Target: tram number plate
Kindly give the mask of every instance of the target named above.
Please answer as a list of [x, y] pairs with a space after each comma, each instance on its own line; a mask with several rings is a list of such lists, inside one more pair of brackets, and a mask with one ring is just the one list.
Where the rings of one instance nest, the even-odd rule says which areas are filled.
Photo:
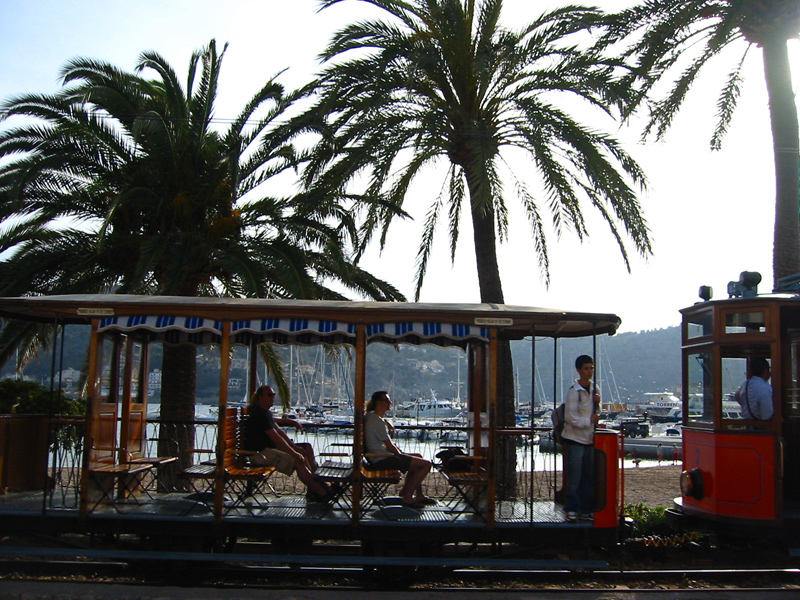
[[475, 318], [475, 325], [496, 326], [512, 326], [514, 323], [513, 319], [509, 318]]
[[114, 308], [77, 308], [77, 314], [81, 316], [114, 316]]

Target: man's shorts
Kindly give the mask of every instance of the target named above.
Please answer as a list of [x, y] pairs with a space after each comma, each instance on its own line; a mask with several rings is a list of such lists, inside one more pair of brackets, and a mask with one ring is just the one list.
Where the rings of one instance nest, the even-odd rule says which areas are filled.
[[281, 473], [291, 475], [295, 470], [293, 457], [287, 453], [273, 448], [266, 448], [259, 453], [250, 456], [250, 464], [254, 466], [271, 466]]
[[408, 472], [412, 460], [412, 456], [405, 454], [400, 454], [380, 459], [373, 463], [371, 461], [371, 469], [378, 470], [398, 470], [404, 473]]

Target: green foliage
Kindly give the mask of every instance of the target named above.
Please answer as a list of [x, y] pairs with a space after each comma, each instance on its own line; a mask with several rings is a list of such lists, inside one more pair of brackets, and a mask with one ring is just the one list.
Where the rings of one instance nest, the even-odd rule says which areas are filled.
[[[509, 230], [508, 195], [512, 187], [525, 213], [543, 280], [549, 282], [546, 215], [556, 234], [572, 230], [582, 241], [589, 235], [583, 207], [595, 208], [615, 239], [627, 265], [629, 258], [623, 237], [629, 237], [636, 251], [645, 257], [651, 253], [649, 234], [635, 190], [646, 187], [644, 173], [614, 138], [580, 122], [569, 110], [575, 99], [612, 117], [621, 92], [616, 77], [618, 62], [579, 42], [591, 36], [602, 14], [595, 9], [572, 6], [554, 10], [519, 28], [501, 26], [501, 0], [384, 0], [377, 2], [366, 1], [383, 9], [382, 19], [358, 21], [338, 31], [322, 56], [326, 61], [319, 88], [318, 114], [326, 123], [326, 141], [316, 146], [304, 177], [322, 199], [354, 194], [362, 221], [363, 245], [378, 231], [382, 246], [393, 219], [406, 216], [405, 200], [417, 197], [412, 185], [423, 170], [443, 164], [447, 168], [440, 193], [431, 192], [417, 256], [416, 297], [420, 294], [438, 222], [446, 221], [452, 258], [457, 247], [464, 213], [471, 217], [481, 298], [485, 302], [503, 302], [495, 244], [506, 240]], [[528, 168], [524, 175], [513, 171], [507, 157], [513, 154], [526, 157]], [[527, 188], [533, 170], [539, 178], [541, 191]], [[340, 0], [325, 0], [323, 9]]]
[[[305, 91], [288, 92], [274, 79], [267, 81], [221, 134], [212, 121], [224, 49], [218, 53], [214, 40], [191, 57], [185, 88], [166, 59], [153, 51], [142, 53], [134, 73], [125, 72], [106, 62], [76, 57], [63, 68], [63, 90], [53, 95], [26, 94], [3, 103], [0, 122], [12, 117], [27, 117], [29, 124], [0, 131], [0, 197], [7, 199], [0, 220], [7, 225], [0, 238], [3, 248], [14, 248], [0, 264], [0, 295], [100, 293], [113, 289], [116, 293], [344, 299], [329, 283], [335, 281], [363, 296], [383, 300], [404, 299], [396, 289], [359, 268], [346, 253], [347, 241], [336, 227], [337, 217], [308, 202], [301, 194], [286, 198], [273, 195], [274, 177], [294, 171], [302, 160], [292, 141], [299, 131], [289, 125], [292, 107]], [[40, 345], [48, 343], [46, 325], [10, 322], [0, 335], [0, 359], [30, 357]], [[82, 223], [79, 230], [63, 224]]]
[[[729, 126], [744, 85], [743, 68], [748, 55], [757, 48], [762, 54], [771, 126], [776, 179], [776, 213], [773, 244], [773, 281], [800, 273], [800, 227], [798, 221], [797, 201], [800, 188], [797, 175], [800, 162], [796, 149], [800, 135], [789, 57], [788, 41], [800, 34], [800, 3], [794, 0], [646, 0], [606, 17], [605, 34], [601, 42], [612, 47], [615, 54], [620, 52], [631, 68], [623, 79], [624, 84], [635, 90], [624, 110], [628, 115], [638, 112], [649, 112], [643, 136], [664, 137], [702, 73], [720, 73], [722, 68], [728, 72], [717, 101], [717, 123], [711, 139], [711, 149], [719, 149]], [[721, 63], [729, 59], [731, 68]]]
[[45, 414], [78, 415], [83, 414], [85, 407], [85, 402], [78, 400], [73, 400], [66, 397], [60, 391], [51, 401], [51, 391], [37, 383], [23, 380], [6, 379], [0, 381], [0, 414]]
[[633, 521], [633, 526], [632, 537], [643, 537], [665, 535], [671, 532], [666, 522], [665, 511], [665, 507], [649, 507], [642, 503], [624, 505], [624, 513], [630, 517]]

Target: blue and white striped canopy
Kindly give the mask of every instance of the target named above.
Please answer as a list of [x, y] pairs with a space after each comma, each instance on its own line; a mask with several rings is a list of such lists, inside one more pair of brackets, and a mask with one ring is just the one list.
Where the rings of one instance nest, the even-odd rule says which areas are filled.
[[[235, 344], [248, 344], [252, 341], [282, 345], [328, 343], [332, 344], [355, 343], [357, 325], [338, 321], [295, 318], [263, 318], [231, 321], [231, 341]], [[165, 315], [139, 315], [126, 317], [108, 317], [100, 320], [99, 331], [115, 331], [124, 332], [147, 331], [151, 340], [161, 340], [175, 343], [186, 342], [200, 345], [220, 342], [222, 335], [222, 321], [197, 317], [181, 317]], [[434, 322], [393, 322], [366, 325], [367, 342], [424, 344], [429, 343], [442, 346], [461, 345], [468, 341], [487, 341], [489, 336], [488, 328], [461, 324]]]

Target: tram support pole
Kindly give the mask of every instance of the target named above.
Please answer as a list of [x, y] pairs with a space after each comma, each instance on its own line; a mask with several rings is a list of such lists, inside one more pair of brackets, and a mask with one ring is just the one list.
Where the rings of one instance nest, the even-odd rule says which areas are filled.
[[227, 450], [225, 443], [229, 371], [230, 361], [230, 321], [223, 321], [222, 326], [222, 338], [220, 348], [220, 373], [217, 442], [215, 479], [214, 494], [214, 518], [216, 522], [221, 522], [223, 513], [225, 466], [225, 454]]
[[498, 458], [496, 449], [498, 444], [497, 431], [497, 402], [498, 398], [499, 358], [500, 345], [498, 341], [498, 331], [495, 327], [490, 332], [489, 344], [490, 348], [489, 357], [488, 415], [489, 421], [489, 446], [487, 450], [487, 458], [489, 473], [487, 508], [487, 525], [490, 529], [494, 527], [495, 520], [496, 482], [498, 470], [497, 462]]
[[361, 468], [363, 452], [363, 423], [366, 393], [366, 351], [367, 345], [365, 325], [359, 324], [356, 329], [356, 364], [355, 372], [353, 449], [352, 492], [352, 516], [353, 524], [357, 524], [360, 518], [360, 502], [362, 493]]
[[102, 369], [99, 363], [102, 358], [101, 348], [97, 347], [102, 341], [99, 331], [99, 318], [93, 318], [91, 322], [91, 330], [89, 348], [87, 384], [87, 401], [81, 476], [80, 517], [87, 518], [89, 510], [89, 470], [97, 426], [98, 417], [96, 413], [99, 401], [100, 379]]

